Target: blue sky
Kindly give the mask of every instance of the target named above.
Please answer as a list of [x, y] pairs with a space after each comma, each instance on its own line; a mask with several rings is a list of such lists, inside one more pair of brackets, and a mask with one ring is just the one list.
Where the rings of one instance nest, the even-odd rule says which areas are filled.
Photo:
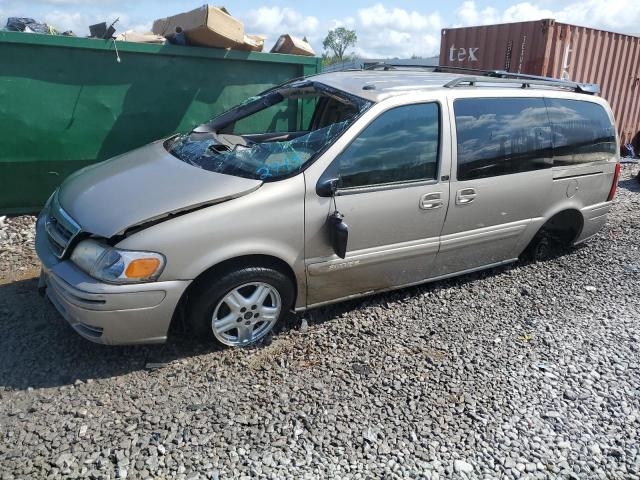
[[[319, 54], [322, 50], [322, 41], [328, 30], [337, 26], [346, 26], [356, 30], [359, 40], [354, 52], [360, 56], [381, 58], [436, 55], [439, 50], [441, 28], [551, 18], [561, 21], [628, 33], [640, 33], [640, 0], [535, 0], [522, 2], [510, 0], [402, 0], [380, 2], [375, 0], [326, 0], [309, 2], [276, 0], [272, 1], [245, 0], [222, 2], [232, 14], [244, 22], [247, 33], [267, 35], [266, 47], [270, 48], [279, 34], [288, 33], [307, 37]], [[28, 16], [46, 22], [60, 30], [72, 29], [77, 35], [86, 35], [90, 24], [120, 17], [119, 32], [129, 29], [148, 30], [155, 19], [199, 7], [204, 2], [195, 0], [154, 1], [150, 0], [0, 0], [0, 22], [4, 25], [7, 16]]]

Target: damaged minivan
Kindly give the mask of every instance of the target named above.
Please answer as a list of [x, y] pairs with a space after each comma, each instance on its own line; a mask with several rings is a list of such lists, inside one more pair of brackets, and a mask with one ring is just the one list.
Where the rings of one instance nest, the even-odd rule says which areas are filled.
[[245, 346], [262, 340], [286, 314], [350, 298], [454, 276], [512, 262], [525, 255], [536, 257], [553, 245], [573, 246], [596, 234], [605, 222], [617, 185], [619, 150], [612, 114], [605, 100], [591, 94], [594, 86], [511, 75], [476, 77], [458, 74], [386, 69], [327, 73], [295, 80], [255, 96], [186, 134], [176, 135], [76, 172], [52, 195], [37, 220], [36, 248], [43, 265], [40, 287], [65, 319], [82, 337], [104, 344], [156, 343], [165, 341], [173, 324], [186, 325], [193, 334], [231, 346]]

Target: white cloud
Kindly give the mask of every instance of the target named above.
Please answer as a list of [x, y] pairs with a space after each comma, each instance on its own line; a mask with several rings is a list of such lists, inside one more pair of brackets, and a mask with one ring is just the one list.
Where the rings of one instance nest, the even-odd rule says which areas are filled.
[[636, 0], [593, 0], [573, 1], [555, 9], [541, 8], [537, 5], [527, 2], [523, 2], [512, 5], [502, 11], [492, 7], [487, 7], [479, 11], [474, 0], [466, 0], [456, 12], [457, 26], [481, 25], [536, 20], [551, 18], [562, 22], [627, 33], [634, 33], [640, 31], [640, 1]]
[[438, 12], [424, 13], [397, 8], [386, 8], [381, 2], [370, 7], [359, 9], [356, 18], [349, 18], [348, 21], [333, 20], [333, 26], [345, 26], [356, 30], [358, 37], [358, 43], [354, 52], [359, 56], [367, 58], [381, 58], [408, 57], [412, 55], [428, 56], [437, 54], [439, 47], [440, 30], [444, 23]]
[[442, 23], [440, 16], [436, 13], [428, 14], [424, 14], [414, 11], [409, 11], [398, 8], [388, 9], [379, 3], [374, 6], [358, 10], [358, 15], [361, 25], [366, 28], [386, 28], [398, 31], [423, 31], [426, 29], [439, 29]]
[[479, 12], [474, 1], [465, 1], [462, 5], [456, 12], [457, 18], [461, 25], [467, 26], [494, 23], [498, 15], [498, 13], [496, 9], [492, 7], [488, 7]]
[[91, 24], [97, 23], [97, 20], [85, 14], [77, 13], [69, 13], [55, 10], [48, 13], [41, 19], [36, 19], [39, 21], [43, 21], [61, 32], [70, 30], [79, 35], [86, 33], [88, 33], [88, 26]]
[[545, 7], [533, 2], [516, 2], [504, 9], [500, 9], [490, 4], [479, 9], [475, 0], [465, 0], [455, 12], [455, 16], [446, 23], [438, 11], [413, 11], [400, 8], [390, 8], [380, 3], [358, 10], [356, 18], [333, 19], [325, 30], [341, 26], [345, 26], [356, 30], [359, 42], [354, 50], [361, 57], [379, 58], [408, 57], [412, 55], [430, 56], [439, 54], [440, 30], [446, 26], [465, 26], [515, 22], [552, 18], [558, 21], [627, 33], [640, 33], [640, 0], [556, 0], [555, 3], [545, 2]]
[[120, 19], [115, 25], [117, 32], [123, 32], [130, 29], [142, 32], [150, 31], [152, 22], [146, 22], [132, 19], [126, 14], [119, 12], [114, 12], [103, 14], [95, 14], [91, 15], [77, 12], [71, 13], [59, 10], [53, 10], [37, 21], [42, 21], [55, 28], [60, 32], [71, 30], [78, 36], [85, 36], [89, 34], [89, 26], [98, 23], [105, 22], [109, 25], [118, 18]]
[[276, 6], [271, 7], [261, 7], [256, 10], [251, 11], [241, 20], [245, 20], [245, 29], [247, 33], [265, 35], [267, 39], [266, 43], [273, 43], [281, 35], [287, 33], [301, 38], [306, 36], [310, 42], [315, 43], [319, 40], [319, 32], [320, 22], [316, 16], [306, 16], [295, 10], [287, 7], [283, 8]]

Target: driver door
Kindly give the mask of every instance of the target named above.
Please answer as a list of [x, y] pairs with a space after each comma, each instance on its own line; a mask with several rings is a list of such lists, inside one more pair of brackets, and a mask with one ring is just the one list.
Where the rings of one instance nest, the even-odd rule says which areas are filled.
[[[448, 173], [450, 168], [449, 142], [442, 141], [449, 133], [444, 107], [437, 100], [423, 103], [388, 106], [375, 105], [367, 122], [363, 117], [350, 129], [359, 131], [323, 172], [315, 173], [313, 168], [305, 172], [307, 188], [305, 207], [305, 249], [307, 277], [307, 304], [311, 306], [331, 301], [420, 282], [430, 277], [439, 246], [439, 240], [449, 201]], [[349, 233], [346, 257], [342, 259], [335, 254], [328, 238], [327, 217], [336, 209], [343, 214]], [[333, 199], [319, 195], [315, 187], [329, 178], [338, 178], [338, 193]]]

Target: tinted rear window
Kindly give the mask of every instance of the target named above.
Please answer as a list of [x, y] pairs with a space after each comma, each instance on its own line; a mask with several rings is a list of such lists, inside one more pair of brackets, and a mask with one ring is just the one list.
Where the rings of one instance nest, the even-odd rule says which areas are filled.
[[617, 153], [615, 129], [604, 108], [600, 105], [595, 103], [577, 100], [553, 99], [546, 99], [549, 116], [552, 126], [554, 154], [554, 165], [567, 166], [588, 162], [607, 160]]
[[472, 99], [458, 99], [454, 103], [457, 137], [457, 179], [462, 180], [475, 179], [523, 172], [552, 167], [551, 132], [544, 99], [528, 98], [474, 98]]

